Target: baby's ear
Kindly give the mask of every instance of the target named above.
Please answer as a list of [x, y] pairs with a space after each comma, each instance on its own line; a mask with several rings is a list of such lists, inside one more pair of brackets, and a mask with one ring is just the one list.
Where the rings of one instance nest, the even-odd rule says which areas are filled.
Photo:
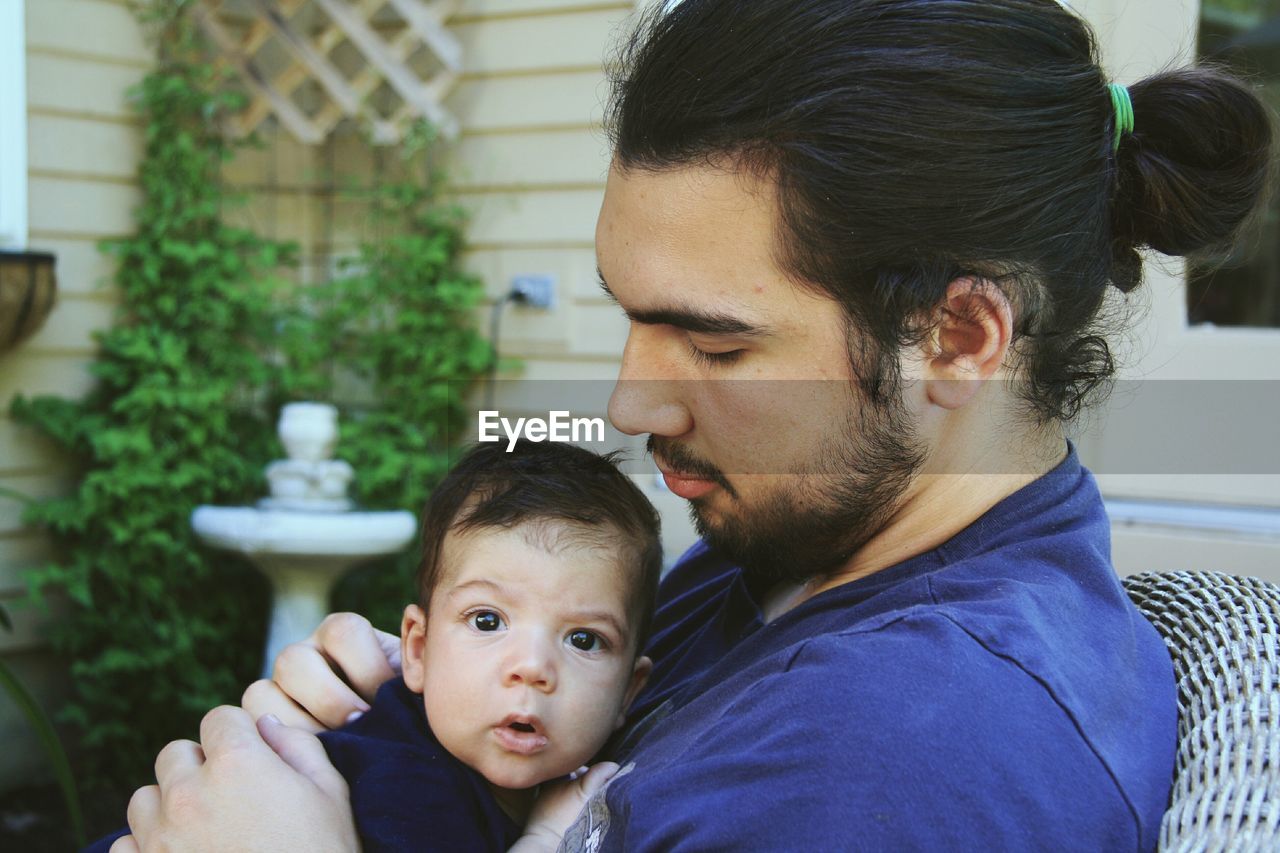
[[622, 727], [625, 723], [626, 717], [626, 712], [647, 681], [653, 666], [651, 659], [642, 655], [636, 659], [621, 709], [615, 724], [615, 730]]
[[404, 682], [409, 689], [421, 694], [424, 688], [426, 663], [425, 658], [427, 618], [422, 608], [415, 604], [408, 604], [404, 610], [401, 629], [401, 657]]

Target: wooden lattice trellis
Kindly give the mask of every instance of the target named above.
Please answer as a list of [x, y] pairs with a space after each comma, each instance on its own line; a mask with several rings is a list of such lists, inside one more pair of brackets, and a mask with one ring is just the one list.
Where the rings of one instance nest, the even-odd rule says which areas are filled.
[[309, 145], [323, 142], [343, 118], [355, 118], [365, 123], [377, 144], [395, 144], [412, 121], [425, 117], [446, 137], [457, 135], [458, 122], [443, 106], [443, 100], [456, 83], [462, 66], [462, 49], [456, 37], [443, 26], [461, 0], [201, 0], [196, 12], [199, 24], [222, 54], [221, 62], [237, 69], [252, 100], [234, 120], [233, 132], [246, 136], [272, 115], [298, 140]]

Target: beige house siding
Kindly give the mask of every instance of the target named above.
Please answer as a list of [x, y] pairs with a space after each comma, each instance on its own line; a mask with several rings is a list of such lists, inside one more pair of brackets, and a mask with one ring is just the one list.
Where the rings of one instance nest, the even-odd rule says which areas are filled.
[[[81, 394], [90, 387], [87, 366], [94, 354], [91, 332], [108, 324], [113, 302], [111, 291], [101, 285], [109, 279], [111, 267], [95, 248], [100, 238], [127, 233], [136, 196], [132, 178], [140, 147], [138, 130], [125, 104], [124, 90], [143, 76], [151, 56], [124, 2], [105, 0], [26, 0], [29, 247], [57, 254], [58, 303], [41, 332], [18, 348], [0, 357], [0, 485], [37, 497], [58, 494], [70, 485], [66, 471], [48, 444], [8, 419], [8, 404], [15, 394]], [[13, 606], [25, 589], [24, 570], [49, 558], [49, 546], [39, 534], [22, 526], [17, 504], [0, 500], [0, 600], [14, 616], [15, 632], [0, 635], [0, 653], [47, 708], [55, 708], [65, 688], [65, 674], [41, 639], [42, 614]], [[0, 790], [28, 779], [44, 765], [24, 722], [6, 699], [0, 702], [0, 742], [5, 744], [5, 760], [0, 763]]]

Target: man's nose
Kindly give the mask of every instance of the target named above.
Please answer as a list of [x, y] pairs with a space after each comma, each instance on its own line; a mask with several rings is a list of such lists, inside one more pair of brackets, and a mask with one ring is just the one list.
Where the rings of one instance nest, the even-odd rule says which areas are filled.
[[671, 350], [676, 344], [662, 328], [633, 325], [625, 346], [618, 378], [608, 404], [608, 415], [611, 422], [619, 431], [629, 435], [650, 434], [667, 437], [678, 437], [690, 431], [694, 422], [685, 401], [689, 380], [677, 378]]
[[549, 693], [555, 690], [557, 681], [555, 660], [550, 638], [539, 636], [513, 637], [513, 644], [504, 665], [503, 685], [509, 687], [524, 686]]

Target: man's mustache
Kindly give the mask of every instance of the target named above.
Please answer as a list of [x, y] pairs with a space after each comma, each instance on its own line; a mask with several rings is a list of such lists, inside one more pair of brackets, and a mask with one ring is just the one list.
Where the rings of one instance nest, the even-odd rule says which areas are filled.
[[695, 456], [685, 447], [668, 438], [650, 434], [646, 443], [646, 451], [656, 459], [661, 459], [666, 467], [681, 475], [699, 479], [704, 479], [714, 482], [732, 496], [737, 497], [736, 492], [720, 470], [713, 465]]

